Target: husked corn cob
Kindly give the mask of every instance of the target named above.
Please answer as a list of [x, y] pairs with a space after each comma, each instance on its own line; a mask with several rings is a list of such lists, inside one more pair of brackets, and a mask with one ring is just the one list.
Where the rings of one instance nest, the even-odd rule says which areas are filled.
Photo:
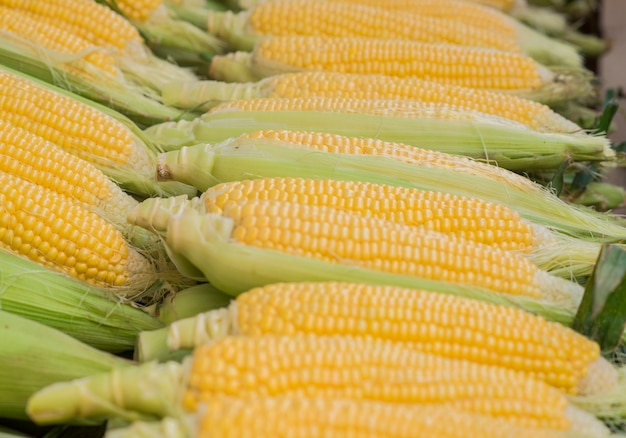
[[214, 437], [241, 437], [249, 435], [258, 438], [275, 438], [279, 436], [297, 436], [303, 438], [314, 438], [324, 436], [349, 436], [359, 438], [384, 435], [389, 438], [412, 438], [418, 430], [421, 435], [442, 438], [463, 438], [469, 436], [479, 436], [486, 438], [563, 438], [567, 435], [559, 430], [522, 428], [502, 419], [465, 412], [459, 409], [434, 405], [396, 404], [359, 400], [334, 400], [306, 397], [263, 397], [246, 400], [229, 397], [215, 397], [207, 402], [202, 413], [191, 415], [181, 420], [170, 417], [158, 423], [136, 422], [125, 428], [107, 431], [106, 438], [171, 438], [178, 432], [181, 436]]
[[230, 11], [210, 11], [208, 15], [207, 26], [209, 32], [225, 40], [237, 50], [250, 50], [260, 41], [269, 36], [307, 35], [340, 37], [357, 36], [381, 38], [394, 38], [436, 43], [462, 44], [469, 46], [486, 47], [515, 52], [521, 52], [521, 48], [514, 39], [507, 35], [478, 28], [455, 21], [447, 21], [425, 15], [414, 15], [355, 4], [329, 2], [313, 0], [277, 0], [261, 3], [253, 8], [242, 12], [234, 13]]
[[[62, 53], [85, 58], [83, 59], [99, 69], [105, 74], [115, 76], [121, 74], [116, 67], [115, 58], [103, 50], [67, 30], [50, 23], [46, 19], [35, 14], [28, 14], [21, 10], [0, 5], [0, 30], [14, 34], [18, 38], [25, 39], [36, 45]], [[73, 66], [68, 68], [78, 68]]]
[[[227, 293], [235, 293], [268, 283], [284, 281], [344, 280], [344, 270], [360, 277], [362, 282], [380, 283], [381, 279], [368, 281], [366, 277], [383, 278], [392, 284], [426, 288], [448, 285], [464, 285], [511, 296], [531, 297], [553, 303], [559, 302], [566, 310], [577, 306], [583, 289], [578, 285], [550, 275], [519, 254], [479, 243], [456, 240], [447, 235], [375, 218], [360, 216], [328, 207], [274, 201], [244, 200], [226, 205], [221, 215], [206, 213], [206, 205], [201, 198], [149, 198], [129, 213], [129, 222], [164, 235], [171, 254], [178, 254], [203, 274], [208, 281]], [[274, 263], [272, 256], [290, 261], [291, 266], [278, 272], [268, 267], [258, 279], [253, 275], [228, 282], [223, 281], [233, 273], [230, 258], [215, 264], [209, 254], [216, 250], [222, 240], [232, 244], [231, 257], [238, 253], [237, 249], [248, 251], [248, 257], [258, 251], [263, 263]], [[321, 263], [315, 272], [305, 272], [300, 264]], [[246, 262], [246, 269], [257, 270]], [[194, 248], [188, 246], [193, 239]]]
[[621, 225], [607, 221], [611, 216], [605, 213], [600, 215], [562, 201], [554, 193], [522, 176], [502, 168], [467, 158], [368, 137], [346, 136], [323, 132], [288, 130], [261, 130], [238, 136], [216, 144], [201, 144], [159, 154], [157, 168], [158, 179], [182, 181], [204, 191], [218, 183], [253, 178], [280, 177], [330, 178], [342, 180], [359, 180], [474, 197], [502, 204], [520, 213], [524, 218], [585, 241], [600, 243], [604, 241], [619, 241], [626, 238], [626, 229]]
[[121, 295], [129, 295], [142, 292], [156, 280], [156, 272], [151, 263], [130, 246], [118, 230], [99, 216], [67, 198], [46, 188], [7, 173], [0, 172], [0, 194], [2, 209], [0, 220], [0, 246], [49, 267], [68, 274], [92, 284], [115, 291]]
[[167, 328], [139, 334], [137, 354], [140, 361], [152, 360], [162, 354], [158, 349], [169, 351], [194, 348], [229, 335], [259, 336], [270, 334], [291, 336], [301, 334], [362, 336], [394, 341], [423, 352], [513, 369], [544, 381], [568, 393], [585, 395], [601, 393], [617, 386], [617, 371], [611, 363], [601, 357], [598, 345], [569, 328], [520, 309], [492, 304], [457, 296], [392, 286], [334, 282], [298, 282], [273, 284], [247, 291], [240, 295], [226, 308], [214, 310], [174, 322]]
[[448, 44], [427, 43], [407, 40], [386, 38], [306, 36], [275, 36], [266, 38], [257, 44], [252, 52], [237, 52], [213, 57], [209, 73], [211, 78], [231, 82], [248, 82], [283, 73], [306, 71], [324, 71], [365, 74], [383, 74], [401, 77], [415, 77], [447, 84], [504, 91], [541, 101], [575, 99], [593, 95], [589, 74], [566, 72], [557, 74], [524, 54], [489, 49]]
[[55, 144], [3, 120], [0, 120], [0, 170], [49, 189], [67, 198], [78, 202], [101, 215], [121, 230], [130, 232], [130, 228], [126, 220], [127, 211], [138, 204], [136, 200], [124, 192], [113, 182], [89, 162], [67, 152]]
[[0, 80], [2, 84], [0, 91], [0, 117], [7, 122], [26, 131], [36, 135], [91, 163], [124, 188], [140, 194], [159, 193], [160, 187], [167, 191], [166, 187], [157, 184], [153, 175], [156, 155], [156, 149], [141, 138], [127, 125], [92, 106], [48, 88], [25, 77], [15, 75], [6, 70], [0, 70]]
[[[208, 31], [226, 41], [236, 50], [251, 50], [259, 41], [270, 36], [305, 35], [315, 36], [393, 38], [432, 43], [444, 43], [496, 49], [514, 52], [522, 52], [546, 65], [563, 65], [582, 68], [582, 58], [574, 47], [550, 38], [515, 21], [503, 14], [500, 18], [501, 24], [494, 29], [487, 23], [482, 24], [482, 18], [476, 18], [472, 21], [461, 21], [450, 17], [456, 12], [456, 4], [439, 4], [438, 9], [447, 8], [449, 17], [433, 16], [416, 2], [411, 10], [390, 10], [384, 7], [324, 0], [276, 0], [261, 3], [251, 9], [236, 13], [231, 12], [209, 11], [207, 22]], [[508, 32], [498, 31], [508, 23]], [[490, 15], [488, 10], [481, 15]], [[497, 14], [492, 10], [491, 15]]]
[[[435, 404], [472, 413], [502, 418], [522, 427], [568, 431], [595, 428], [596, 432], [606, 430], [595, 417], [572, 407], [560, 391], [542, 382], [508, 369], [441, 357], [408, 349], [398, 344], [365, 338], [334, 336], [267, 336], [256, 337], [228, 337], [196, 348], [191, 358], [182, 365], [171, 363], [116, 370], [109, 374], [48, 386], [31, 397], [27, 410], [34, 422], [45, 423], [67, 420], [80, 416], [88, 417], [114, 411], [141, 412], [158, 416], [167, 416], [174, 412], [180, 413], [179, 400], [186, 412], [202, 411], [202, 402], [209, 402], [219, 396], [231, 396], [247, 400], [274, 396], [381, 401], [390, 403]], [[84, 404], [83, 397], [91, 401]]]
[[76, 35], [99, 46], [112, 48], [123, 49], [130, 45], [142, 42], [139, 32], [132, 24], [108, 8], [92, 0], [57, 0], [35, 1], [13, 0], [0, 0], [0, 4], [11, 8], [24, 10], [48, 18], [51, 23], [63, 28]]
[[123, 14], [125, 16], [132, 20], [142, 21], [147, 19], [158, 8], [163, 4], [163, 0], [115, 0], [115, 5]]
[[328, 207], [369, 217], [379, 218], [392, 222], [421, 227], [508, 250], [529, 252], [539, 245], [532, 225], [522, 220], [517, 213], [499, 204], [490, 203], [476, 198], [463, 197], [436, 192], [418, 190], [394, 186], [356, 181], [345, 181], [325, 179], [284, 178], [278, 177], [245, 180], [218, 184], [205, 191], [201, 197], [207, 213], [222, 213], [230, 205], [245, 200], [265, 200]]
[[319, 97], [352, 99], [411, 100], [428, 103], [441, 103], [502, 117], [521, 123], [541, 132], [558, 132], [571, 133], [580, 132], [580, 127], [551, 110], [548, 106], [533, 101], [508, 94], [451, 85], [446, 85], [413, 77], [397, 77], [385, 75], [352, 74], [329, 72], [302, 72], [275, 75], [252, 83], [229, 83], [208, 80], [202, 81], [171, 83], [162, 90], [164, 101], [168, 104], [186, 108], [201, 108], [205, 110], [225, 101], [258, 98], [300, 98]]

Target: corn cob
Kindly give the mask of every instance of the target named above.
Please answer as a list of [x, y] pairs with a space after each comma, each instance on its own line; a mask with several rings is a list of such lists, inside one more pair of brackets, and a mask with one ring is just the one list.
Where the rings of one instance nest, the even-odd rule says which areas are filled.
[[126, 428], [108, 430], [105, 437], [111, 438], [241, 437], [249, 435], [258, 438], [274, 438], [280, 436], [297, 436], [303, 438], [314, 438], [324, 436], [349, 436], [359, 438], [383, 435], [390, 438], [406, 438], [415, 437], [415, 431], [419, 431], [420, 435], [442, 438], [462, 438], [468, 436], [480, 436], [484, 438], [563, 438], [567, 435], [561, 431], [529, 429], [516, 426], [505, 420], [465, 412], [458, 409], [433, 405], [402, 405], [359, 400], [330, 400], [313, 398], [267, 397], [249, 400], [243, 400], [230, 397], [217, 397], [206, 404], [206, 410], [196, 416], [190, 415], [183, 419], [167, 418], [157, 423], [135, 422]]
[[25, 14], [21, 11], [4, 6], [0, 6], [0, 29], [5, 32], [10, 32], [20, 37], [31, 41], [43, 47], [63, 53], [74, 55], [78, 57], [84, 56], [85, 60], [101, 70], [105, 74], [113, 76], [121, 74], [116, 67], [115, 58], [100, 47], [94, 45], [80, 37], [64, 29], [56, 27], [42, 20], [35, 20], [36, 16]]
[[392, 100], [414, 100], [422, 102], [443, 103], [466, 109], [502, 117], [521, 123], [541, 132], [554, 132], [573, 133], [580, 132], [580, 127], [540, 103], [507, 94], [442, 84], [432, 81], [427, 81], [416, 78], [401, 78], [383, 75], [367, 75], [324, 72], [303, 72], [272, 76], [253, 83], [226, 83], [219, 81], [174, 82], [163, 88], [162, 93], [165, 103], [184, 108], [198, 108], [205, 110], [225, 101], [258, 98], [300, 98], [315, 97]]
[[70, 95], [66, 95], [24, 76], [20, 76], [7, 69], [1, 69], [0, 79], [3, 85], [0, 91], [0, 115], [5, 121], [45, 139], [59, 146], [68, 152], [91, 163], [124, 188], [132, 192], [145, 195], [157, 193], [165, 193], [169, 190], [177, 191], [187, 189], [179, 185], [169, 188], [156, 182], [153, 173], [157, 149], [145, 141], [140, 135], [139, 130], [130, 123], [123, 123], [124, 118], [117, 119], [104, 112], [98, 106], [88, 104]]
[[[253, 52], [234, 52], [226, 55], [214, 56], [209, 73], [210, 78], [232, 82], [247, 82], [278, 74], [302, 71], [324, 71], [365, 74], [383, 74], [402, 77], [417, 77], [442, 83], [503, 91], [547, 103], [576, 99], [588, 98], [594, 94], [589, 75], [583, 72], [561, 71], [555, 68], [551, 70], [522, 54], [481, 48], [446, 44], [425, 43], [409, 40], [355, 37], [289, 36], [274, 36], [265, 39], [255, 46]], [[307, 56], [297, 56], [298, 52]]]
[[246, 200], [263, 200], [329, 207], [364, 216], [442, 233], [462, 239], [489, 245], [505, 250], [513, 250], [526, 256], [541, 268], [550, 272], [555, 268], [559, 275], [567, 278], [587, 276], [591, 273], [600, 251], [600, 244], [582, 243], [559, 234], [553, 233], [547, 228], [524, 220], [514, 211], [500, 204], [488, 202], [472, 196], [457, 196], [435, 191], [426, 191], [392, 185], [331, 179], [278, 177], [250, 179], [219, 184], [205, 191], [200, 198], [206, 213], [222, 213], [231, 204]]
[[122, 295], [131, 295], [143, 292], [158, 278], [152, 264], [128, 244], [119, 231], [100, 217], [64, 196], [10, 174], [0, 172], [0, 196], [2, 200], [2, 214], [0, 220], [0, 246], [15, 253], [94, 285], [108, 289]]
[[126, 221], [127, 211], [138, 204], [136, 200], [124, 192], [99, 170], [86, 161], [67, 152], [55, 144], [16, 126], [5, 120], [0, 120], [0, 170], [45, 187], [80, 203], [86, 207], [95, 211], [128, 235], [132, 235], [132, 229]]
[[102, 416], [115, 412], [141, 413], [158, 416], [181, 415], [181, 408], [188, 412], [196, 412], [217, 396], [232, 396], [244, 399], [272, 396], [317, 397], [325, 399], [356, 399], [399, 403], [436, 404], [473, 413], [502, 418], [522, 427], [568, 431], [593, 429], [606, 432], [602, 424], [591, 415], [571, 406], [561, 392], [544, 383], [507, 369], [435, 356], [404, 348], [397, 344], [364, 338], [301, 336], [285, 337], [268, 335], [260, 337], [230, 337], [196, 348], [192, 357], [183, 365], [172, 363], [129, 368], [72, 382], [55, 384], [41, 390], [30, 399], [27, 408], [30, 418], [39, 423], [65, 421], [78, 417]]
[[[503, 14], [501, 20], [509, 25], [508, 32], [496, 31], [488, 25], [481, 24], [481, 18], [471, 22], [433, 16], [418, 3], [412, 9], [395, 11], [368, 5], [320, 0], [275, 0], [262, 3], [253, 8], [239, 13], [208, 11], [207, 27], [209, 32], [226, 41], [236, 50], [252, 50], [256, 44], [269, 36], [308, 35], [313, 36], [395, 38], [431, 43], [445, 43], [496, 49], [514, 52], [522, 52], [546, 65], [564, 65], [582, 68], [582, 58], [574, 47], [547, 37], [514, 21]], [[451, 12], [455, 10], [455, 4], [438, 6]]]
[[[233, 294], [268, 283], [286, 281], [346, 280], [349, 275], [359, 275], [360, 281], [370, 283], [390, 282], [399, 286], [406, 285], [428, 289], [445, 287], [449, 290], [456, 286], [499, 292], [511, 297], [522, 296], [562, 305], [564, 310], [577, 307], [583, 289], [578, 285], [550, 275], [519, 254], [472, 242], [455, 240], [444, 234], [421, 230], [376, 218], [363, 217], [327, 207], [268, 201], [244, 201], [226, 206], [222, 215], [206, 213], [204, 202], [199, 198], [148, 198], [129, 214], [129, 222], [159, 233], [163, 233], [172, 257], [190, 264], [221, 291]], [[231, 266], [230, 258], [241, 251], [260, 258], [257, 262], [269, 265], [257, 275], [234, 277], [234, 268], [256, 270], [252, 262]], [[217, 264], [211, 254], [222, 243], [230, 244], [230, 255]], [[274, 261], [272, 255], [290, 265], [279, 272], [269, 267]], [[307, 272], [302, 270], [304, 265], [310, 265]]]
[[[354, 4], [326, 2], [313, 0], [293, 0], [283, 1], [278, 0], [262, 3], [251, 9], [239, 13], [227, 12], [208, 12], [207, 28], [209, 32], [225, 40], [236, 50], [251, 50], [260, 41], [269, 36], [307, 35], [344, 37], [353, 36], [406, 39], [434, 43], [462, 44], [469, 46], [486, 47], [515, 52], [521, 52], [521, 48], [514, 39], [506, 35], [455, 22], [445, 21], [425, 15], [412, 15]], [[351, 21], [350, 27], [345, 25]]]
[[[226, 308], [214, 310], [175, 322], [166, 328], [140, 334], [136, 354], [140, 361], [152, 360], [162, 354], [158, 349], [170, 350], [191, 349], [230, 335], [260, 336], [268, 334], [289, 335], [305, 334], [363, 336], [389, 340], [427, 353], [514, 369], [544, 381], [568, 393], [586, 395], [601, 393], [617, 386], [617, 371], [611, 363], [601, 357], [598, 345], [568, 328], [519, 309], [485, 303], [461, 297], [418, 290], [353, 283], [322, 282], [318, 283], [299, 282], [274, 284], [244, 292]], [[514, 333], [523, 333], [523, 338], [516, 341]]]
[[178, 180], [196, 187], [201, 192], [220, 182], [236, 181], [249, 178], [278, 177], [332, 178], [336, 179], [366, 181], [475, 197], [505, 205], [527, 219], [580, 239], [597, 243], [626, 240], [626, 228], [610, 221], [612, 216], [608, 214], [598, 215], [587, 209], [582, 209], [563, 202], [552, 192], [522, 176], [498, 167], [466, 158], [432, 151], [398, 143], [386, 142], [372, 138], [348, 137], [329, 133], [305, 131], [265, 130], [242, 135], [214, 145], [197, 145], [159, 154], [157, 172], [159, 178]]
[[[599, 135], [541, 133], [506, 119], [444, 104], [422, 104], [418, 102], [313, 97], [298, 99], [263, 98], [235, 101], [219, 105], [192, 122], [167, 123], [150, 127], [144, 132], [164, 150], [178, 149], [182, 146], [203, 143], [215, 143], [256, 130], [279, 129], [316, 131], [351, 136], [374, 138], [452, 154], [484, 159], [506, 169], [526, 172], [542, 169], [556, 169], [566, 161], [612, 161], [616, 157], [607, 138]], [[342, 117], [335, 116], [338, 111]]]
[[51, 0], [43, 2], [18, 0], [0, 0], [1, 5], [15, 9], [19, 9], [48, 18], [50, 23], [59, 24], [70, 32], [96, 45], [111, 48], [124, 49], [129, 46], [141, 44], [142, 39], [137, 29], [129, 22], [122, 17], [106, 7], [98, 4], [92, 0]]

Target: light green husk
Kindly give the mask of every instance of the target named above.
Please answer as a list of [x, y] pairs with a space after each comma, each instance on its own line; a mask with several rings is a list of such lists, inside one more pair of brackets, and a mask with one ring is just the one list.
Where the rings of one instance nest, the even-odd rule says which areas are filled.
[[167, 324], [196, 315], [203, 312], [224, 307], [228, 305], [232, 299], [232, 297], [219, 291], [212, 285], [208, 283], [201, 283], [184, 289], [165, 297], [162, 301], [144, 309], [144, 311], [154, 316], [162, 323]]
[[518, 212], [527, 219], [560, 232], [593, 242], [614, 242], [626, 239], [626, 228], [609, 220], [610, 215], [594, 213], [590, 210], [567, 204], [547, 189], [521, 176], [496, 167], [473, 162], [455, 164], [445, 168], [417, 161], [405, 161], [384, 155], [357, 155], [333, 153], [310, 149], [304, 146], [272, 139], [253, 139], [240, 137], [229, 139], [214, 145], [198, 144], [158, 155], [157, 173], [159, 178], [171, 178], [194, 186], [201, 192], [218, 183], [265, 177], [277, 177], [330, 178], [342, 180], [355, 180], [450, 193], [455, 195], [477, 197], [488, 201], [502, 204]]
[[105, 438], [191, 438], [196, 437], [198, 428], [194, 420], [196, 416], [190, 415], [183, 418], [185, 419], [179, 419], [171, 417], [167, 417], [159, 421], [137, 421], [125, 427], [112, 429], [108, 429], [105, 434]]
[[35, 392], [53, 383], [71, 380], [91, 375], [111, 371], [114, 367], [125, 368], [133, 363], [89, 346], [59, 331], [31, 320], [0, 310], [0, 417], [22, 419], [28, 419], [25, 411], [27, 399]]
[[[487, 160], [503, 168], [524, 172], [541, 169], [557, 169], [565, 160], [582, 161], [611, 161], [616, 156], [605, 136], [541, 133], [504, 119], [479, 113], [459, 110], [439, 105], [427, 105], [421, 117], [400, 117], [394, 115], [392, 101], [380, 101], [381, 114], [368, 114], [353, 112], [311, 111], [258, 111], [236, 110], [210, 111], [191, 122], [166, 123], [153, 126], [144, 131], [148, 138], [166, 151], [200, 143], [216, 143], [242, 134], [264, 129], [283, 129], [325, 132], [349, 136], [377, 138], [381, 140], [397, 142], [456, 155], [462, 155]], [[460, 119], [441, 119], [441, 113], [453, 116], [459, 115]], [[434, 115], [429, 117], [428, 112], [431, 108]]]
[[127, 303], [120, 302], [109, 293], [67, 275], [53, 271], [36, 263], [0, 249], [0, 264], [2, 268], [0, 275], [0, 310], [22, 316], [54, 328], [98, 349], [115, 352], [133, 349], [137, 335], [142, 331], [156, 329], [164, 325], [153, 317]]
[[179, 418], [183, 415], [182, 398], [185, 385], [185, 376], [188, 365], [171, 362], [160, 364], [152, 362], [135, 367], [116, 368], [107, 373], [102, 373], [86, 378], [66, 383], [52, 384], [34, 394], [28, 401], [27, 412], [30, 418], [37, 424], [55, 424], [73, 421], [80, 418], [103, 419], [114, 417], [128, 421], [151, 421], [168, 415]]

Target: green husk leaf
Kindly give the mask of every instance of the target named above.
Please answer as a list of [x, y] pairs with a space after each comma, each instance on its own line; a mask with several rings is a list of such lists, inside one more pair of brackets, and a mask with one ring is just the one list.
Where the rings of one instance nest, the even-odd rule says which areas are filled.
[[509, 170], [523, 171], [558, 168], [565, 159], [584, 161], [609, 161], [614, 159], [614, 152], [610, 147], [608, 139], [602, 136], [539, 133], [514, 123], [494, 123], [491, 117], [474, 120], [455, 120], [424, 117], [402, 117], [345, 112], [341, 113], [318, 111], [247, 111], [234, 110], [206, 113], [190, 123], [156, 125], [145, 130], [146, 136], [165, 150], [175, 150], [184, 145], [203, 143], [215, 143], [250, 132], [263, 129], [282, 129], [319, 131], [351, 136], [376, 138], [387, 141], [393, 141], [452, 154], [468, 156], [489, 161]]
[[38, 391], [29, 398], [27, 405], [27, 413], [34, 422], [41, 425], [63, 423], [82, 419], [103, 420], [109, 418], [116, 418], [131, 422], [136, 421], [152, 421], [164, 416], [180, 417], [183, 413], [182, 400], [182, 393], [185, 387], [185, 374], [186, 366], [175, 362], [160, 364], [151, 362], [135, 367], [115, 368], [110, 371], [92, 375], [87, 378], [60, 383], [52, 384]]
[[0, 263], [3, 267], [0, 277], [0, 309], [52, 327], [96, 348], [108, 351], [117, 352], [133, 349], [137, 333], [145, 330], [156, 329], [164, 325], [141, 310], [121, 301], [100, 289], [66, 275], [51, 270], [36, 263], [0, 249]]
[[28, 419], [25, 411], [27, 399], [35, 392], [53, 383], [70, 380], [109, 371], [117, 367], [122, 368], [130, 366], [131, 362], [91, 347], [59, 331], [26, 318], [0, 310], [0, 417], [23, 419]]
[[232, 299], [232, 297], [220, 291], [212, 285], [208, 283], [202, 283], [184, 289], [164, 298], [164, 300], [155, 305], [150, 309], [143, 310], [152, 314], [160, 321], [164, 324], [170, 324], [175, 321], [193, 316], [203, 312], [224, 307], [228, 305]]
[[626, 250], [615, 245], [606, 244], [602, 249], [595, 268], [587, 283], [581, 304], [572, 324], [574, 329], [587, 336], [599, 343], [603, 352], [607, 354], [615, 351], [623, 334], [626, 321]]

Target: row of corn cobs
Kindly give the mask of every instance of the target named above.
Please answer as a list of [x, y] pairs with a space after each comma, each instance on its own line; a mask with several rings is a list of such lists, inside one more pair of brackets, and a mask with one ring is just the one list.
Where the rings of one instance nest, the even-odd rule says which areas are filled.
[[601, 181], [607, 171], [620, 164], [620, 151], [605, 137], [611, 120], [596, 124], [598, 98], [594, 75], [582, 63], [604, 50], [603, 41], [573, 29], [563, 14], [581, 9], [540, 8], [517, 1], [405, 0], [269, 0], [229, 5], [200, 0], [130, 1], [0, 0], [0, 418], [0, 432], [13, 436], [58, 436], [78, 422], [96, 424], [79, 430], [84, 436], [131, 437], [617, 437], [626, 413], [624, 367], [603, 345], [571, 329], [605, 244], [619, 250], [626, 237], [625, 220], [602, 210], [620, 205], [624, 192]]

